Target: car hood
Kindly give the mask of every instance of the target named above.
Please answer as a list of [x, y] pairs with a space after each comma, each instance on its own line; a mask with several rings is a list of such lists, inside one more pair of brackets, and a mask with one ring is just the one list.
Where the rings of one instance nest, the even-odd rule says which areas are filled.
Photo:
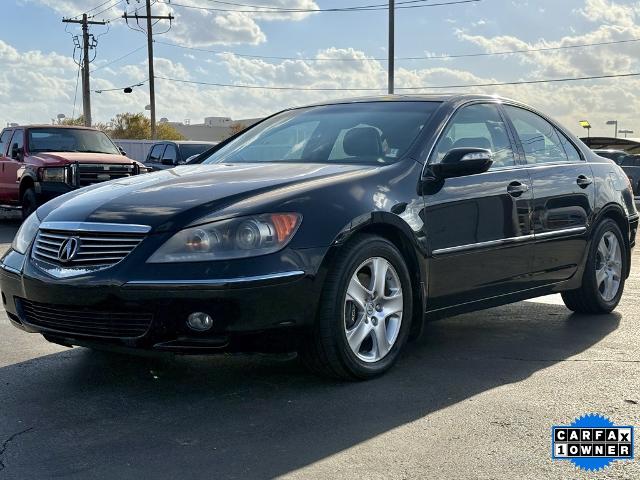
[[265, 164], [220, 164], [185, 166], [98, 184], [59, 197], [46, 204], [38, 210], [39, 218], [47, 221], [121, 223], [149, 225], [156, 231], [174, 230], [242, 200], [263, 194], [324, 178], [328, 182], [339, 181], [373, 171], [378, 167], [365, 166], [280, 163]]
[[50, 164], [59, 165], [60, 163], [77, 162], [82, 163], [111, 164], [134, 163], [134, 161], [125, 156], [121, 155], [100, 153], [70, 152], [44, 152], [31, 155], [32, 158], [38, 159], [45, 164]]

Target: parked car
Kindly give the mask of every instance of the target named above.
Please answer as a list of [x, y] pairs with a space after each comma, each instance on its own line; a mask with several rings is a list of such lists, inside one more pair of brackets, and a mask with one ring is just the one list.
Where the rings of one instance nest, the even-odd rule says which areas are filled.
[[580, 140], [546, 116], [521, 103], [489, 96], [463, 95], [386, 96], [322, 104], [282, 111], [219, 145], [202, 164], [186, 166], [72, 192], [42, 206], [24, 223], [1, 262], [0, 285], [8, 316], [17, 327], [62, 345], [155, 350], [202, 354], [229, 351], [296, 351], [314, 371], [345, 379], [366, 379], [383, 373], [395, 363], [408, 338], [419, 334], [425, 320], [559, 292], [571, 311], [594, 314], [608, 313], [618, 305], [630, 270], [630, 257], [639, 223], [630, 186], [619, 166], [594, 154]]
[[156, 170], [171, 168], [180, 165], [187, 164], [188, 160], [193, 157], [199, 155], [217, 144], [217, 142], [174, 141], [165, 141], [154, 144], [150, 150], [145, 163], [147, 167]]
[[38, 206], [55, 197], [78, 188], [106, 181], [135, 175], [146, 172], [146, 167], [126, 157], [105, 133], [95, 129], [82, 127], [51, 125], [6, 127], [0, 135], [0, 162], [2, 166], [0, 188], [0, 206], [12, 208], [21, 208], [24, 219], [28, 217]]
[[599, 156], [610, 159], [620, 166], [630, 180], [635, 196], [640, 196], [640, 155], [630, 154], [626, 152], [617, 150], [609, 150], [595, 149], [594, 152]]

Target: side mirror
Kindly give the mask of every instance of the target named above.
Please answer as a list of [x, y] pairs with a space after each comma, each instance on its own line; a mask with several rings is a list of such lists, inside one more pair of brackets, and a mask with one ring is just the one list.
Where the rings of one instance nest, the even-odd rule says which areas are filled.
[[127, 154], [125, 150], [120, 146], [118, 146], [118, 150], [120, 151], [121, 155], [126, 156]]
[[23, 162], [24, 154], [24, 148], [22, 147], [18, 147], [18, 143], [14, 143], [12, 146], [11, 153], [11, 158], [21, 162], [22, 160]]
[[490, 150], [478, 148], [456, 148], [449, 151], [444, 157], [440, 163], [430, 165], [430, 169], [433, 175], [437, 179], [442, 179], [466, 176], [483, 173], [489, 170], [493, 162], [493, 155]]

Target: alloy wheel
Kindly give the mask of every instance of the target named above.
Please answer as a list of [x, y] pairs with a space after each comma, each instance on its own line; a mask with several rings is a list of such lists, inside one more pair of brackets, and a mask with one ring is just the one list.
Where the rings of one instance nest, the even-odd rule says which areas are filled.
[[597, 248], [595, 265], [596, 281], [597, 287], [602, 299], [608, 302], [615, 298], [619, 290], [622, 276], [622, 254], [620, 244], [616, 235], [612, 231], [607, 231], [601, 238]]
[[355, 271], [348, 285], [344, 305], [344, 330], [347, 341], [353, 353], [361, 360], [368, 363], [377, 362], [386, 356], [390, 351], [398, 338], [402, 322], [403, 306], [402, 286], [398, 274], [389, 261], [381, 257], [372, 257], [363, 262]]

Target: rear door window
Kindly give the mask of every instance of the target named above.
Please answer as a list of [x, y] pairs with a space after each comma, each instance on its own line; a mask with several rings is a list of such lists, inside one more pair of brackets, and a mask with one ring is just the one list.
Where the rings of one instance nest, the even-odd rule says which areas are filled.
[[506, 105], [505, 108], [514, 126], [523, 148], [527, 162], [532, 164], [545, 163], [568, 162], [569, 159], [558, 134], [554, 126], [538, 115], [521, 108]]

